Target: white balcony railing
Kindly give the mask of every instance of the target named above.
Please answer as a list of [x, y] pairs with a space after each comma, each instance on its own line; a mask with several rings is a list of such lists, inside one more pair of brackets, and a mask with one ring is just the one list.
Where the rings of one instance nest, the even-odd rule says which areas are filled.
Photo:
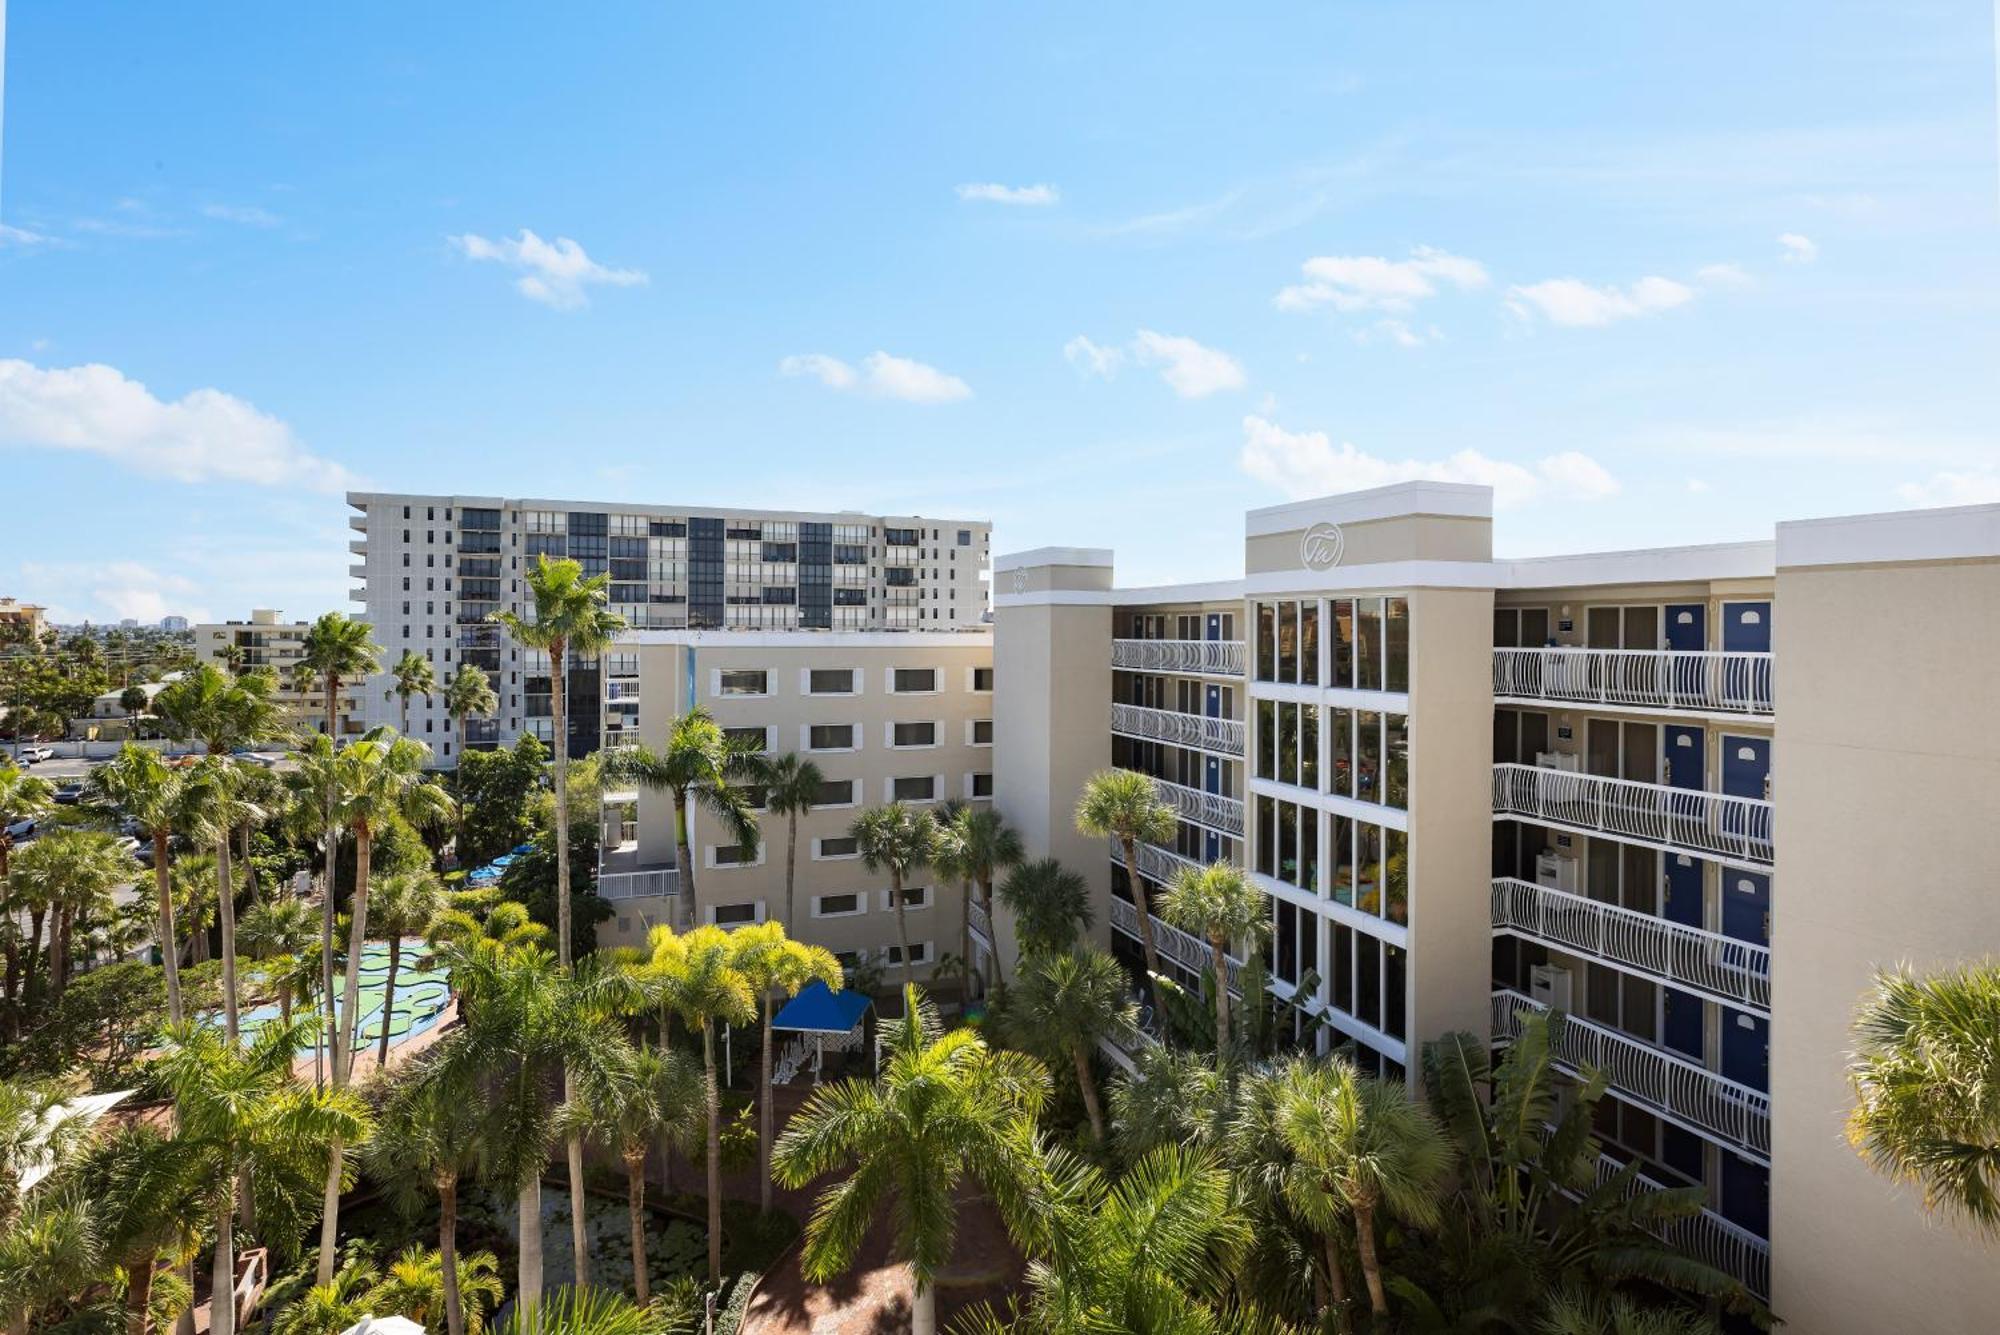
[[1773, 807], [1769, 801], [1504, 762], [1493, 767], [1493, 811], [1620, 837], [1658, 847], [1725, 859], [1770, 864], [1774, 857]]
[[[1770, 1297], [1770, 1258], [1768, 1241], [1705, 1208], [1696, 1214], [1667, 1225], [1658, 1236], [1683, 1252], [1730, 1275], [1763, 1300]], [[1625, 1164], [1609, 1154], [1599, 1154], [1596, 1183], [1601, 1186], [1621, 1172]], [[1668, 1189], [1666, 1185], [1639, 1172], [1631, 1182], [1631, 1194]]]
[[1216, 641], [1171, 639], [1153, 640], [1115, 638], [1112, 642], [1112, 667], [1121, 669], [1197, 675], [1242, 677], [1245, 671], [1244, 643], [1239, 640]]
[[[1565, 1016], [1554, 1039], [1552, 1052], [1557, 1063], [1576, 1076], [1587, 1070], [1602, 1071], [1618, 1096], [1667, 1115], [1768, 1163], [1770, 1147], [1770, 1097], [1683, 1058], [1572, 1014]], [[1496, 1040], [1517, 1037], [1524, 1016], [1548, 1009], [1526, 996], [1510, 989], [1498, 989], [1492, 995], [1491, 1027]]]
[[[1212, 966], [1212, 953], [1209, 944], [1201, 938], [1169, 925], [1156, 915], [1151, 915], [1155, 948], [1160, 955], [1197, 974]], [[1114, 896], [1110, 902], [1110, 925], [1136, 941], [1140, 939], [1136, 906], [1128, 901]], [[1231, 994], [1240, 996], [1240, 971], [1243, 963], [1233, 955], [1224, 954]]]
[[642, 898], [676, 896], [679, 888], [679, 873], [677, 868], [600, 873], [596, 889], [599, 897], [608, 900], [626, 900]]
[[1625, 650], [1545, 647], [1541, 648], [1496, 648], [1493, 652], [1493, 689], [1496, 697], [1761, 716], [1773, 714], [1773, 654], [1723, 651]]
[[967, 899], [966, 910], [968, 925], [972, 935], [989, 951], [994, 949], [994, 940], [990, 919], [986, 909], [975, 900]]
[[1208, 792], [1196, 788], [1156, 778], [1154, 782], [1162, 800], [1173, 806], [1186, 821], [1241, 839], [1244, 833], [1244, 805], [1242, 799]]
[[1770, 954], [1767, 948], [1583, 896], [1513, 878], [1495, 878], [1491, 891], [1492, 923], [1538, 941], [1612, 963], [1623, 968], [1767, 1013], [1770, 1005]]
[[1240, 760], [1245, 754], [1245, 728], [1241, 720], [1211, 717], [1120, 703], [1111, 705], [1111, 731], [1122, 734], [1194, 748]]

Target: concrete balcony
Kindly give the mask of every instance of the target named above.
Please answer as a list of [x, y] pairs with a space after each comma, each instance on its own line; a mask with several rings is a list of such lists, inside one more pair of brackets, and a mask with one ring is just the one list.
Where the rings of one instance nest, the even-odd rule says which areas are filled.
[[1771, 802], [1704, 791], [1585, 774], [1545, 767], [1504, 763], [1493, 766], [1493, 812], [1662, 849], [1739, 863], [1770, 865], [1774, 860], [1773, 808]]
[[995, 941], [992, 930], [990, 918], [984, 907], [975, 900], [969, 899], [966, 902], [966, 911], [969, 930], [974, 939], [989, 952], [995, 949]]
[[349, 566], [350, 578], [366, 581], [367, 577], [367, 567], [365, 563], [354, 563]]
[[[1768, 1095], [1734, 1082], [1689, 1060], [1573, 1014], [1565, 1014], [1554, 1038], [1551, 1052], [1557, 1064], [1574, 1077], [1586, 1079], [1586, 1072], [1601, 1071], [1618, 1096], [1663, 1115], [1767, 1165], [1770, 1151], [1770, 1100]], [[1548, 1008], [1509, 988], [1492, 993], [1491, 1020], [1494, 1041], [1507, 1041], [1519, 1035], [1523, 1018]]]
[[1244, 835], [1244, 804], [1241, 798], [1221, 795], [1154, 777], [1154, 782], [1162, 800], [1173, 806], [1185, 821], [1239, 839]]
[[1243, 677], [1245, 670], [1245, 651], [1243, 641], [1113, 639], [1112, 644], [1112, 666], [1118, 669], [1206, 676]]
[[[1770, 1299], [1770, 1249], [1768, 1241], [1705, 1208], [1699, 1213], [1667, 1225], [1658, 1236], [1683, 1252], [1730, 1275], [1763, 1300]], [[1600, 1154], [1595, 1183], [1601, 1187], [1617, 1176], [1626, 1165], [1609, 1154]], [[1669, 1188], [1641, 1172], [1631, 1180], [1629, 1195]]]
[[1636, 710], [1681, 711], [1730, 716], [1769, 718], [1773, 713], [1773, 657], [1771, 653], [1659, 650], [1612, 650], [1550, 647], [1546, 648], [1496, 648], [1493, 652], [1493, 691], [1496, 699], [1508, 702], [1597, 704]]
[[678, 896], [680, 871], [677, 866], [641, 863], [636, 845], [627, 845], [605, 851], [600, 857], [597, 887], [599, 897], [613, 901]]
[[357, 555], [365, 555], [367, 551], [367, 543], [365, 538], [360, 538], [349, 541], [348, 545], [351, 553]]
[[[1197, 974], [1212, 966], [1212, 953], [1209, 944], [1200, 938], [1167, 924], [1156, 915], [1151, 915], [1155, 947], [1160, 955]], [[1137, 908], [1129, 902], [1114, 896], [1110, 902], [1110, 925], [1135, 941], [1140, 941]], [[1231, 996], [1241, 996], [1240, 973], [1242, 961], [1225, 953], [1226, 968]]]
[[1492, 926], [1572, 953], [1768, 1015], [1770, 1006], [1770, 954], [1768, 948], [1568, 892], [1512, 878], [1496, 878], [1492, 883]]
[[1240, 760], [1245, 756], [1246, 732], [1243, 721], [1191, 714], [1127, 704], [1112, 704], [1111, 709], [1111, 730], [1116, 733], [1148, 740], [1162, 741]]

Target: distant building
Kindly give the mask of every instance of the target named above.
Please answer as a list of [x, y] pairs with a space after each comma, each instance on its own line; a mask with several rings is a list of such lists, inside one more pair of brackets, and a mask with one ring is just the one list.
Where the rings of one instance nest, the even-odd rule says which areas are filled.
[[161, 630], [170, 633], [184, 633], [190, 629], [190, 623], [187, 617], [176, 615], [169, 615], [161, 618], [159, 625]]
[[29, 636], [38, 637], [47, 629], [46, 607], [20, 602], [12, 597], [0, 598], [0, 626], [12, 631], [24, 625]]
[[[325, 731], [324, 698], [319, 685], [305, 692], [294, 689], [293, 674], [302, 657], [309, 621], [284, 621], [278, 609], [254, 609], [247, 620], [192, 626], [196, 660], [211, 662], [240, 674], [258, 668], [271, 668], [278, 677], [277, 699], [293, 724], [305, 730]], [[343, 733], [357, 736], [363, 729], [359, 682], [344, 686], [340, 705]]]

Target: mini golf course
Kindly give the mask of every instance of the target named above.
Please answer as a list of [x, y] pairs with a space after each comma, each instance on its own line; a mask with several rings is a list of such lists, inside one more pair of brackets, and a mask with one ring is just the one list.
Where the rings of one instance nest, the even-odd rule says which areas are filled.
[[[389, 945], [383, 941], [366, 943], [358, 971], [360, 1028], [359, 1049], [377, 1044], [386, 1022], [392, 1047], [432, 1027], [449, 1002], [448, 976], [444, 969], [425, 967], [427, 949], [423, 940], [412, 938], [402, 942], [393, 1001], [386, 996], [389, 965]], [[238, 1024], [245, 1034], [254, 1037], [263, 1024], [279, 1022], [282, 1012], [276, 1003], [267, 1003], [241, 1013]], [[336, 1011], [344, 1002], [343, 977], [338, 965], [334, 980]], [[210, 1015], [213, 1023], [221, 1025], [220, 1012]], [[319, 1046], [327, 1045], [323, 1034]]]

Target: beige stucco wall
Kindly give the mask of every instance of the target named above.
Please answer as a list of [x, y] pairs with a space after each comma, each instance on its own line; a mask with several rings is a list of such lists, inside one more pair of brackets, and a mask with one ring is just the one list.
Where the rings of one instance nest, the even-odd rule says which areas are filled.
[[2000, 656], [2000, 561], [1863, 568], [1780, 569], [1775, 637], [1778, 738], [1775, 750], [1779, 874], [1774, 884], [1774, 1005], [1772, 1027], [1774, 1310], [1795, 1330], [1820, 1335], [1873, 1335], [1880, 1331], [1975, 1332], [2000, 1326], [2000, 1250], [1923, 1215], [1916, 1192], [1880, 1179], [1843, 1141], [1843, 1123], [1852, 1098], [1844, 1073], [1852, 1012], [1876, 967], [1903, 961], [1928, 970], [2000, 951], [2000, 696], [1992, 672]]
[[[1491, 520], [1487, 518], [1415, 514], [1340, 524], [1343, 543], [1340, 564], [1345, 567], [1406, 560], [1481, 561], [1491, 559]], [[1250, 574], [1300, 570], [1302, 528], [1246, 538], [1245, 569]]]

